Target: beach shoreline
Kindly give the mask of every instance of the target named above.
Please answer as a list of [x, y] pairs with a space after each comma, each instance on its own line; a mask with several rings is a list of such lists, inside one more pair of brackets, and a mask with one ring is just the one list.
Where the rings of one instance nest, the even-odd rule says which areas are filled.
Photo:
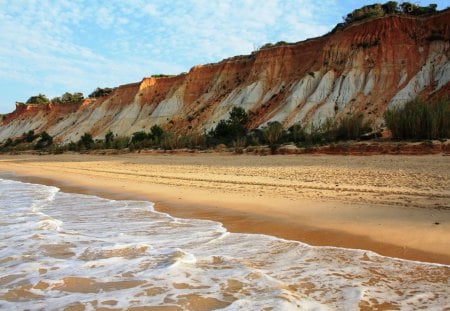
[[[143, 155], [99, 156], [67, 154], [55, 156], [0, 156], [0, 168], [3, 178], [18, 179], [23, 181], [58, 186], [62, 191], [95, 195], [112, 199], [147, 200], [155, 203], [155, 210], [177, 217], [204, 219], [219, 221], [231, 232], [266, 234], [285, 239], [303, 242], [311, 245], [330, 246], [370, 250], [382, 255], [412, 260], [450, 265], [450, 211], [445, 204], [449, 204], [447, 193], [431, 198], [438, 186], [426, 193], [435, 181], [430, 181], [415, 193], [409, 193], [403, 184], [389, 195], [395, 204], [386, 204], [385, 200], [378, 203], [376, 197], [385, 196], [385, 187], [362, 185], [356, 176], [352, 186], [345, 178], [343, 164], [349, 162], [350, 170], [359, 170], [367, 165], [372, 169], [386, 162], [401, 160], [392, 156], [366, 157], [362, 160], [357, 157], [319, 156], [284, 156], [270, 157], [219, 155]], [[427, 177], [441, 180], [443, 176], [428, 176], [441, 172], [446, 178], [439, 187], [448, 186], [448, 172], [441, 170], [449, 165], [442, 155], [422, 156], [419, 162], [433, 166]], [[298, 187], [308, 175], [300, 174], [305, 167], [326, 176], [334, 162], [337, 173], [335, 180], [320, 183], [320, 177], [313, 181], [314, 185], [301, 192]], [[418, 157], [402, 157], [402, 161], [411, 163], [400, 169], [400, 177], [410, 178], [417, 173], [413, 168]], [[418, 205], [422, 204], [420, 200], [424, 196], [431, 206], [408, 206], [408, 200], [415, 200]], [[353, 191], [362, 199], [346, 200]], [[362, 161], [356, 169], [351, 162]], [[333, 190], [343, 185], [346, 190]], [[391, 176], [394, 184], [398, 176]], [[310, 166], [318, 161], [318, 166]], [[406, 167], [412, 167], [410, 173]]]

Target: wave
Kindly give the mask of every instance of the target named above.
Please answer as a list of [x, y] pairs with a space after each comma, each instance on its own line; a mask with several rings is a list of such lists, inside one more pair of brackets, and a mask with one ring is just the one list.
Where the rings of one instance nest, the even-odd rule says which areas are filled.
[[160, 306], [193, 310], [223, 309], [227, 310], [271, 308], [275, 310], [317, 310], [340, 309], [351, 310], [384, 308], [410, 310], [419, 308], [444, 309], [450, 306], [448, 287], [450, 276], [450, 266], [424, 263], [385, 257], [370, 251], [328, 247], [319, 247], [260, 234], [229, 233], [219, 222], [193, 219], [180, 219], [154, 210], [153, 203], [142, 201], [116, 201], [88, 195], [63, 193], [57, 188], [0, 179], [0, 215], [3, 220], [0, 224], [0, 234], [5, 237], [0, 242], [0, 308], [8, 309], [15, 308], [36, 310], [50, 307], [56, 310], [68, 307], [93, 308], [128, 308], [150, 306]]

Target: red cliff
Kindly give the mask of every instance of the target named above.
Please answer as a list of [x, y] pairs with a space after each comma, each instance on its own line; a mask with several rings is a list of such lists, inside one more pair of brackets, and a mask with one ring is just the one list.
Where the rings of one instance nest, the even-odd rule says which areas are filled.
[[94, 100], [87, 100], [80, 105], [17, 105], [16, 110], [4, 118], [0, 128], [0, 140], [19, 135], [28, 130], [46, 131], [64, 141], [77, 140], [84, 132], [90, 132], [95, 137], [101, 137], [110, 130], [119, 135], [128, 135], [141, 130], [148, 131], [154, 123], [178, 131], [202, 131], [214, 127], [220, 119], [227, 118], [230, 110], [236, 105], [249, 111], [251, 126], [257, 127], [271, 121], [279, 121], [286, 127], [296, 123], [306, 124], [311, 123], [319, 124], [328, 118], [340, 118], [347, 114], [362, 114], [377, 126], [383, 125], [383, 114], [387, 108], [400, 105], [418, 96], [427, 98], [449, 94], [450, 68], [449, 56], [450, 28], [450, 9], [428, 17], [415, 17], [394, 15], [356, 23], [322, 37], [292, 44], [285, 44], [262, 49], [250, 55], [233, 57], [214, 64], [195, 66], [187, 73], [173, 77], [145, 78], [140, 82], [117, 87], [110, 95]]

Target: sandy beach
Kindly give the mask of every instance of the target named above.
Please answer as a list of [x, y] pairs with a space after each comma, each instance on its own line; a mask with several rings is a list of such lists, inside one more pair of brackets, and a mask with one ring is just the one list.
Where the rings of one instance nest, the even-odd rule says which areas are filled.
[[372, 250], [383, 255], [421, 261], [450, 264], [450, 158], [442, 155], [416, 156], [326, 156], [322, 155], [262, 156], [199, 153], [191, 154], [154, 154], [88, 155], [72, 154], [39, 156], [35, 155], [0, 156], [0, 176], [57, 186], [64, 191], [92, 194], [115, 199], [145, 199], [156, 203], [156, 209], [178, 217], [220, 220], [230, 232], [262, 233], [315, 245], [325, 245]]

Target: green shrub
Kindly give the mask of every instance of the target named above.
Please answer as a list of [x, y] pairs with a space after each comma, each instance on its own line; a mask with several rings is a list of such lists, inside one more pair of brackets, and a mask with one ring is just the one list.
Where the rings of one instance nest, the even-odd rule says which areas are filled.
[[67, 148], [69, 151], [73, 151], [75, 152], [79, 151], [79, 147], [77, 143], [73, 142], [71, 142], [67, 144]]
[[149, 135], [143, 131], [139, 131], [132, 134], [132, 136], [131, 140], [133, 144], [140, 143], [138, 142], [143, 142], [145, 140], [149, 139]]
[[103, 88], [97, 87], [90, 95], [89, 93], [89, 98], [95, 98], [104, 96], [108, 95], [114, 91], [114, 89], [112, 88]]
[[47, 149], [49, 153], [54, 154], [62, 154], [68, 150], [67, 145], [61, 145], [63, 146], [56, 145], [52, 145], [47, 148]]
[[177, 139], [177, 148], [186, 148], [195, 149], [200, 148], [202, 149], [206, 147], [206, 139], [205, 135], [197, 132], [192, 133], [184, 135], [179, 135]]
[[349, 140], [356, 139], [360, 138], [362, 134], [369, 132], [372, 130], [368, 122], [364, 122], [363, 115], [355, 115], [351, 114], [344, 117], [339, 121], [336, 130], [336, 140]]
[[395, 1], [389, 1], [385, 3], [382, 6], [383, 9], [386, 14], [392, 14], [397, 13], [399, 12], [398, 3]]
[[427, 102], [419, 98], [407, 103], [403, 107], [392, 108], [387, 110], [384, 115], [387, 126], [390, 130], [394, 139], [429, 139], [450, 138], [450, 101], [448, 97]]
[[105, 135], [104, 144], [105, 144], [105, 148], [111, 148], [114, 140], [114, 133], [112, 131], [108, 131]]
[[240, 137], [235, 140], [234, 140], [232, 144], [234, 149], [234, 152], [237, 154], [242, 154], [244, 149], [246, 145], [246, 139], [242, 137]]
[[160, 147], [162, 138], [167, 134], [159, 125], [156, 125], [152, 126], [149, 133], [147, 133], [143, 131], [139, 131], [132, 134], [131, 141], [132, 144], [134, 149], [140, 149], [154, 147]]
[[93, 148], [94, 142], [90, 133], [84, 133], [81, 137], [77, 144], [79, 144], [78, 145], [80, 149], [84, 149], [88, 150]]
[[258, 129], [252, 129], [247, 136], [249, 145], [254, 146], [259, 146], [263, 140], [263, 135], [262, 130]]
[[5, 142], [2, 147], [8, 147], [12, 145], [13, 144], [13, 140], [10, 138], [8, 138]]
[[165, 150], [172, 150], [178, 148], [178, 138], [174, 133], [170, 132], [166, 132], [164, 136], [161, 139], [160, 143], [160, 147]]
[[368, 18], [373, 17], [383, 16], [385, 13], [383, 6], [380, 4], [375, 4], [371, 5], [367, 5], [355, 10], [350, 13], [345, 17], [345, 21], [346, 23], [350, 23]]
[[36, 134], [35, 136], [34, 130], [31, 130], [25, 133], [23, 133], [23, 140], [29, 143], [33, 142], [37, 136]]
[[278, 148], [280, 139], [282, 137], [283, 133], [283, 128], [280, 122], [270, 122], [267, 127], [264, 128], [263, 131], [264, 138], [268, 143], [271, 150], [272, 154], [275, 154]]
[[41, 133], [40, 138], [36, 144], [35, 148], [38, 149], [42, 149], [48, 147], [53, 144], [53, 138], [45, 131]]
[[421, 6], [407, 2], [403, 2], [400, 6], [402, 12], [406, 14], [413, 15], [418, 15], [431, 14], [436, 12], [437, 10], [437, 5], [435, 4], [431, 4], [427, 6]]
[[164, 134], [164, 130], [158, 125], [153, 125], [150, 130], [150, 138], [152, 138], [158, 142], [162, 137]]
[[39, 94], [35, 96], [31, 96], [26, 102], [26, 104], [48, 104], [50, 102], [46, 95], [42, 94]]
[[305, 141], [305, 134], [306, 136], [305, 130], [301, 125], [300, 123], [297, 123], [288, 128], [288, 140], [294, 143], [298, 143], [304, 141]]
[[226, 120], [220, 120], [215, 129], [211, 130], [208, 135], [210, 139], [210, 143], [214, 145], [221, 144], [226, 144], [228, 145], [234, 140], [241, 137], [245, 137], [247, 133], [247, 129], [248, 115], [242, 107], [233, 107], [229, 114], [229, 118]]
[[73, 93], [66, 92], [60, 97], [56, 97], [51, 100], [52, 103], [67, 104], [76, 104], [80, 103], [84, 100], [84, 96], [83, 93], [78, 92], [71, 94]]
[[112, 147], [119, 150], [127, 148], [130, 142], [130, 138], [125, 136], [120, 136], [118, 137], [117, 137], [113, 140]]
[[338, 24], [335, 29], [339, 28], [357, 21], [363, 20], [374, 17], [379, 17], [383, 16], [387, 14], [395, 14], [412, 15], [419, 16], [417, 15], [432, 14], [437, 12], [437, 4], [431, 4], [427, 6], [422, 6], [414, 4], [408, 2], [404, 2], [399, 5], [396, 1], [389, 1], [383, 4], [375, 3], [377, 4], [367, 5], [362, 7], [354, 10], [350, 13], [344, 18], [344, 23]]
[[164, 74], [154, 74], [150, 76], [153, 78], [161, 78], [174, 77], [174, 75]]

